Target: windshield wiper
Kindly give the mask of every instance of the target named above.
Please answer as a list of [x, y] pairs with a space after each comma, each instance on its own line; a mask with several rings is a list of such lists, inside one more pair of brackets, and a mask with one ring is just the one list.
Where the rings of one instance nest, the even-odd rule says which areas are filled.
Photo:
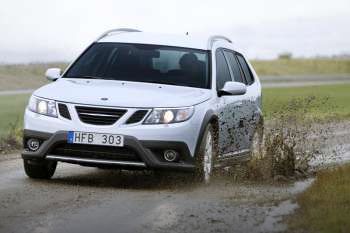
[[68, 78], [74, 78], [89, 79], [105, 79], [101, 77], [91, 76], [87, 76], [89, 75], [85, 76], [81, 76], [67, 77]]
[[[114, 77], [101, 77], [95, 76], [85, 75], [83, 76], [66, 76], [66, 78], [73, 78], [90, 79], [96, 79], [107, 80], [124, 81], [130, 81], [126, 79], [125, 80], [121, 79], [118, 79]], [[179, 83], [169, 81], [159, 80], [141, 80], [138, 82], [143, 82], [159, 84], [170, 85], [179, 85]]]
[[161, 84], [168, 85], [179, 85], [179, 83], [169, 81], [155, 80], [147, 80], [144, 82], [151, 83]]

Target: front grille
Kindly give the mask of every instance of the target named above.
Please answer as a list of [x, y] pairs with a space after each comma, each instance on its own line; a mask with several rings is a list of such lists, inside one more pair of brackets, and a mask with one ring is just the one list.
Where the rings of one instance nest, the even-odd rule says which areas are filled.
[[117, 122], [127, 111], [127, 110], [122, 109], [102, 108], [90, 107], [80, 106], [76, 106], [76, 109], [79, 117], [81, 121], [88, 124], [99, 125], [111, 125]]
[[67, 105], [59, 103], [58, 105], [58, 109], [61, 116], [67, 119], [71, 120], [71, 118]]
[[105, 146], [89, 145], [69, 144], [65, 143], [57, 145], [53, 150], [49, 151], [51, 155], [64, 156], [77, 158], [102, 160], [119, 161], [142, 162], [139, 158], [135, 151], [130, 148], [126, 147], [117, 147]]
[[145, 116], [148, 112], [148, 110], [139, 110], [137, 111], [128, 119], [126, 123], [128, 124], [132, 124], [140, 122]]

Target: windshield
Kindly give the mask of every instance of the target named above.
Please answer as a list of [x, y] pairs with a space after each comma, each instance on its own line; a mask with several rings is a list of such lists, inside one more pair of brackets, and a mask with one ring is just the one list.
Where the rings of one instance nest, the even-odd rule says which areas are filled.
[[203, 50], [154, 45], [111, 43], [95, 43], [71, 66], [64, 76], [66, 78], [79, 78], [102, 79], [128, 81], [156, 83], [183, 86], [202, 88], [210, 88], [208, 65], [208, 52]]

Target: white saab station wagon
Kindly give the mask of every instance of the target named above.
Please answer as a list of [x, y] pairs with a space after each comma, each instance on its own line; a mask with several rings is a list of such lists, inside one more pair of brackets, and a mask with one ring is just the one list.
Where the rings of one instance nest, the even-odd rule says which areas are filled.
[[214, 169], [229, 165], [234, 162], [248, 160], [261, 137], [263, 122], [261, 107], [261, 86], [255, 71], [245, 57], [239, 52], [228, 38], [221, 36], [202, 38], [185, 35], [165, 35], [146, 33], [133, 29], [116, 29], [105, 32], [85, 50], [63, 73], [57, 68], [47, 69], [46, 77], [53, 82], [35, 91], [31, 97], [25, 112], [23, 160], [25, 172], [30, 178], [47, 179], [53, 176], [58, 161], [101, 168], [169, 170], [189, 171], [202, 180], [208, 182]]

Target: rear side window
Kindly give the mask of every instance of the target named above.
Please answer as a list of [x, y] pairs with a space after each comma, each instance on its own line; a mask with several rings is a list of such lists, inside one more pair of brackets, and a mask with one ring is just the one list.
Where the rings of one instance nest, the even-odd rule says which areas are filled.
[[248, 84], [249, 85], [253, 83], [254, 81], [253, 76], [252, 78], [252, 74], [249, 67], [247, 63], [243, 57], [242, 55], [238, 54], [237, 53], [237, 57], [242, 68], [246, 79]]
[[241, 70], [236, 58], [235, 57], [233, 53], [234, 52], [224, 51], [225, 55], [227, 58], [234, 77], [234, 81], [244, 83], [245, 85], [245, 81], [242, 75]]
[[217, 50], [216, 53], [216, 80], [217, 90], [219, 90], [223, 88], [224, 84], [228, 81], [232, 81], [228, 65], [225, 58], [223, 53], [221, 50]]

